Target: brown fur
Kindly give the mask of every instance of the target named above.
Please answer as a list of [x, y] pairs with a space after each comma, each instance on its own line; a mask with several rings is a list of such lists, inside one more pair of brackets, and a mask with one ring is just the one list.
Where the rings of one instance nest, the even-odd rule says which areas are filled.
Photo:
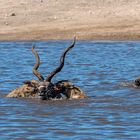
[[65, 96], [66, 94], [68, 98], [71, 99], [82, 99], [87, 98], [87, 97], [84, 92], [79, 88], [81, 87], [74, 86], [72, 87], [68, 88], [70, 87], [66, 88]]
[[[39, 89], [38, 87], [39, 83], [38, 81], [32, 80], [30, 81], [25, 81], [23, 85], [10, 92], [7, 96], [6, 94], [6, 97], [13, 98], [20, 98], [18, 97], [27, 98], [41, 98], [38, 95]], [[56, 84], [58, 85], [59, 83], [59, 88], [60, 88], [62, 88], [63, 85], [63, 90], [64, 89], [62, 93], [61, 91], [59, 92], [63, 94], [69, 99], [82, 99], [87, 98], [86, 94], [80, 89], [81, 88], [74, 85], [70, 82], [66, 80], [61, 80], [63, 81], [60, 81]], [[60, 82], [61, 83], [61, 87], [60, 86]]]
[[82, 99], [87, 98], [86, 93], [85, 95], [84, 91], [81, 90], [80, 87], [78, 87], [74, 85], [72, 85], [74, 84], [67, 80], [61, 80], [63, 81], [58, 81], [56, 84], [56, 86], [59, 88], [61, 88], [62, 95], [63, 94], [69, 99]]
[[39, 81], [32, 80], [30, 81], [25, 81], [25, 83], [21, 86], [12, 91], [7, 95], [6, 96], [6, 97], [13, 98], [23, 97], [26, 98], [35, 98], [37, 94], [38, 90], [37, 88], [38, 82]]
[[120, 84], [121, 86], [128, 87], [136, 88], [140, 88], [140, 77], [136, 78], [135, 80], [128, 82], [124, 82]]

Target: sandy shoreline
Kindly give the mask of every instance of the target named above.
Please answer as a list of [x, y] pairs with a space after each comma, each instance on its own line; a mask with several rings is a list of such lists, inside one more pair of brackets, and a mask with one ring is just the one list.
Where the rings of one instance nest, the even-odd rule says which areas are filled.
[[59, 39], [63, 40], [72, 39], [75, 35], [78, 40], [140, 40], [140, 5], [139, 0], [132, 0], [134, 1], [126, 0], [79, 0], [75, 1], [73, 0], [69, 1], [61, 0], [8, 0], [0, 3], [0, 41], [29, 40], [55, 40]]

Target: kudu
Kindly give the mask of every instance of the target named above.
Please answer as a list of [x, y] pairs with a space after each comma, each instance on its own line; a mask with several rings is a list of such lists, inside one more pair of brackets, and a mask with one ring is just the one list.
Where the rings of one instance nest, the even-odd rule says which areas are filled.
[[65, 58], [68, 51], [72, 49], [75, 45], [76, 40], [74, 37], [74, 40], [72, 44], [64, 51], [60, 59], [60, 65], [53, 71], [48, 75], [46, 79], [39, 73], [38, 69], [40, 65], [40, 58], [37, 52], [36, 50], [35, 52], [35, 46], [32, 47], [32, 51], [36, 58], [36, 62], [32, 70], [34, 75], [38, 78], [38, 82], [37, 80], [33, 80], [29, 81], [30, 80], [25, 81], [23, 85], [9, 93], [6, 97], [17, 97], [34, 98], [40, 98], [44, 100], [55, 99], [59, 99], [63, 97], [62, 94], [68, 99], [76, 99], [85, 98], [87, 97], [83, 91], [78, 87], [74, 85], [70, 82], [67, 80], [58, 81], [57, 83], [53, 84], [51, 81], [54, 76], [59, 72], [61, 71], [64, 66]]
[[132, 88], [130, 87], [135, 88], [140, 88], [140, 77], [136, 78], [135, 80], [128, 82], [123, 82], [119, 85], [124, 87], [128, 87]]

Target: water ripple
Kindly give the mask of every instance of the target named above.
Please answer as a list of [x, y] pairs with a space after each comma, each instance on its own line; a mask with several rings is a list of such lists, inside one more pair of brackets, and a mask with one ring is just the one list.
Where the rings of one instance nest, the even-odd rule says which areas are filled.
[[104, 140], [133, 139], [138, 140], [140, 137], [140, 98], [139, 89], [135, 89], [126, 87], [121, 87], [120, 84], [125, 81], [131, 81], [139, 76], [140, 66], [139, 68], [140, 63], [139, 59], [140, 53], [140, 42], [115, 42], [111, 41], [105, 42], [83, 41], [78, 41], [72, 51], [68, 53], [64, 69], [52, 80], [54, 81], [65, 79], [69, 79], [75, 84], [79, 86], [86, 92], [89, 97], [88, 99], [80, 100], [72, 100], [68, 101], [64, 100], [56, 101], [42, 101], [35, 99], [8, 99], [4, 96], [13, 89], [22, 84], [24, 80], [31, 79], [36, 79], [32, 73], [32, 68], [35, 62], [35, 58], [31, 52], [31, 45], [36, 44], [36, 48], [41, 57], [42, 64], [40, 67], [39, 71], [46, 77], [50, 71], [54, 70], [59, 64], [59, 59], [64, 48], [69, 45], [70, 41], [49, 41], [47, 42], [0, 42], [0, 98], [0, 139], [13, 139], [17, 140], [26, 139], [58, 139], [63, 140], [67, 139], [86, 140], [92, 139], [97, 140]]

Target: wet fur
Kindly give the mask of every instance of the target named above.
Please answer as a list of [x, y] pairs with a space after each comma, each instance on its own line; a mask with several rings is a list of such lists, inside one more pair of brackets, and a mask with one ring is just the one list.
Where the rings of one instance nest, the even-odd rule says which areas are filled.
[[[39, 90], [39, 83], [40, 85], [39, 81], [32, 80], [30, 81], [25, 81], [23, 85], [10, 92], [6, 97], [13, 98], [40, 98], [40, 96], [38, 96]], [[63, 81], [60, 81], [55, 84], [59, 85], [58, 84], [63, 88], [63, 93], [61, 90], [60, 95], [61, 93], [68, 99], [80, 99], [87, 98], [86, 94], [80, 89], [81, 88], [74, 85], [70, 81], [66, 80], [61, 80]]]
[[140, 77], [136, 78], [134, 81], [128, 82], [124, 82], [120, 84], [121, 86], [128, 87], [136, 88], [140, 88]]
[[68, 99], [82, 99], [87, 98], [86, 93], [85, 95], [84, 91], [81, 90], [80, 87], [73, 85], [74, 84], [67, 80], [61, 80], [63, 81], [58, 81], [57, 84], [58, 85], [62, 87], [62, 94], [64, 94], [67, 98]]
[[24, 98], [37, 98], [38, 88], [37, 90], [38, 82], [39, 81], [32, 80], [31, 81], [27, 81], [21, 86], [12, 91], [7, 95], [6, 96], [6, 97], [13, 98], [23, 97]]

